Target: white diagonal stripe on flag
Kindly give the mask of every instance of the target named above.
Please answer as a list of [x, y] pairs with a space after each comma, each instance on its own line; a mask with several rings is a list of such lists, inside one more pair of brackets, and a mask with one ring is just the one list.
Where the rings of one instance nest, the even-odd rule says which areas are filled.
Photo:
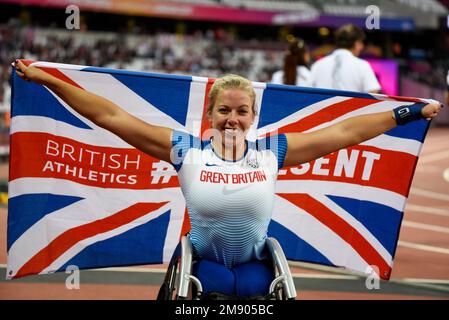
[[86, 90], [90, 91], [109, 100], [123, 108], [143, 121], [153, 125], [161, 125], [176, 129], [184, 129], [184, 126], [166, 114], [162, 112], [118, 80], [113, 75], [102, 73], [86, 72], [60, 69], [63, 73]]
[[272, 219], [279, 223], [301, 238], [327, 258], [333, 264], [339, 266], [347, 265], [347, 259], [351, 259], [351, 267], [358, 270], [365, 270], [368, 266], [367, 262], [356, 252], [352, 246], [342, 239], [335, 233], [325, 225], [316, 219], [304, 210], [299, 208], [283, 198], [276, 196], [273, 216]]
[[380, 101], [373, 104], [368, 105], [346, 113], [343, 115], [331, 121], [322, 124], [303, 132], [311, 132], [330, 126], [342, 121], [356, 116], [372, 114], [377, 113], [393, 110], [395, 107], [415, 104], [412, 102], [386, 101]]
[[311, 115], [325, 107], [351, 99], [353, 99], [349, 97], [344, 97], [338, 96], [319, 101], [309, 106], [305, 107], [298, 111], [284, 118], [283, 119], [260, 128], [258, 128], [258, 135], [259, 137], [285, 126], [298, 121], [301, 119]]
[[[129, 230], [139, 226], [157, 218], [165, 212], [172, 207], [170, 203], [131, 222], [109, 231], [108, 232], [100, 233], [92, 237], [84, 239], [76, 244], [66, 251], [52, 263], [48, 267], [44, 269], [41, 273], [53, 272], [57, 270], [61, 267], [68, 261], [74, 257], [83, 250], [90, 245], [100, 241], [108, 239], [119, 235]], [[177, 233], [170, 233], [170, 231], [167, 232], [167, 238], [171, 238], [178, 233], [178, 235], [182, 225], [182, 220], [176, 224]], [[175, 224], [171, 221], [170, 225]], [[148, 244], [149, 248], [152, 244]], [[173, 247], [170, 251], [174, 251]], [[176, 219], [172, 220], [176, 222]]]
[[383, 246], [371, 232], [361, 223], [350, 214], [327, 197], [321, 194], [314, 193], [310, 195], [327, 207], [333, 212], [337, 215], [344, 220], [356, 230], [368, 241], [383, 258], [387, 262], [391, 263], [392, 259], [391, 255]]
[[278, 180], [276, 184], [276, 193], [308, 193], [312, 190], [320, 190], [325, 195], [331, 195], [352, 198], [357, 193], [359, 200], [365, 200], [385, 205], [402, 212], [405, 205], [406, 198], [399, 194], [394, 192], [373, 187], [365, 186], [342, 182], [321, 181], [311, 180]]
[[396, 151], [407, 153], [414, 156], [417, 156], [421, 153], [422, 143], [416, 140], [397, 137], [392, 136], [385, 134], [383, 134], [359, 144], [361, 145], [370, 146], [378, 148], [383, 150]]

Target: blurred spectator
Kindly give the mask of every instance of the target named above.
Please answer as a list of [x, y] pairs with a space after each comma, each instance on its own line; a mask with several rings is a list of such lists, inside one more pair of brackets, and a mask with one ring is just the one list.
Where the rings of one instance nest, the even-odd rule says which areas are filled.
[[285, 54], [284, 61], [284, 65], [283, 70], [280, 70], [274, 73], [272, 77], [271, 82], [279, 84], [284, 84], [302, 86], [310, 86], [310, 72], [309, 68], [310, 60], [310, 55], [309, 50], [307, 45], [303, 39], [296, 38], [291, 41], [288, 49]]
[[[68, 32], [64, 29], [24, 26], [17, 19], [0, 26], [0, 98], [0, 110], [8, 111], [10, 107], [10, 64], [16, 57], [62, 63], [113, 68], [123, 68], [142, 71], [185, 74], [208, 77], [216, 77], [228, 73], [240, 74], [254, 81], [269, 82], [276, 71], [284, 72], [282, 63], [284, 58], [291, 61], [297, 58], [292, 54], [288, 58], [280, 48], [280, 42], [269, 40], [263, 41], [258, 38], [242, 40], [233, 36], [223, 36], [223, 32], [216, 32], [212, 29], [185, 34], [181, 36], [162, 30], [148, 34], [133, 34], [91, 31], [81, 32]], [[400, 61], [402, 76], [425, 83], [436, 88], [446, 88], [446, 75], [449, 68], [449, 60], [408, 60]], [[290, 79], [301, 77], [306, 67], [308, 57], [304, 56], [305, 66], [297, 68], [291, 67], [287, 73]], [[283, 83], [283, 74], [279, 80], [274, 82]], [[317, 43], [310, 43], [310, 47], [316, 47]], [[216, 39], [218, 33], [221, 39]], [[290, 65], [295, 66], [293, 61]]]
[[330, 54], [314, 63], [311, 69], [311, 83], [314, 87], [374, 93], [380, 91], [381, 87], [373, 71], [368, 62], [358, 58], [364, 47], [365, 34], [361, 28], [351, 24], [340, 27], [335, 34], [335, 44], [337, 49]]
[[446, 78], [447, 86], [446, 84], [445, 98], [445, 102], [448, 107], [449, 105], [449, 70]]

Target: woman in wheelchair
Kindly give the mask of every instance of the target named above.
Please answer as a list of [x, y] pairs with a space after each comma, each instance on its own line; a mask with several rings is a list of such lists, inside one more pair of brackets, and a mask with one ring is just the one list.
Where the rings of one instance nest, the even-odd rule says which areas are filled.
[[391, 111], [353, 117], [328, 127], [310, 133], [290, 133], [274, 135], [250, 143], [246, 137], [256, 117], [255, 92], [250, 81], [239, 76], [229, 75], [216, 79], [209, 93], [209, 103], [207, 114], [211, 127], [205, 140], [170, 128], [148, 124], [126, 112], [111, 101], [58, 79], [36, 67], [28, 67], [20, 61], [15, 61], [15, 67], [19, 76], [26, 80], [45, 85], [81, 115], [117, 135], [131, 145], [153, 157], [172, 163], [177, 171], [181, 188], [185, 197], [190, 219], [191, 229], [188, 239], [194, 248], [194, 255], [200, 259], [193, 264], [193, 274], [198, 278], [204, 292], [219, 292], [232, 296], [259, 296], [267, 293], [274, 276], [267, 260], [267, 230], [273, 206], [277, 173], [280, 168], [308, 162], [343, 148], [358, 144], [393, 128], [397, 125], [423, 118], [430, 119], [438, 113], [441, 107], [438, 103], [423, 106], [401, 107]]

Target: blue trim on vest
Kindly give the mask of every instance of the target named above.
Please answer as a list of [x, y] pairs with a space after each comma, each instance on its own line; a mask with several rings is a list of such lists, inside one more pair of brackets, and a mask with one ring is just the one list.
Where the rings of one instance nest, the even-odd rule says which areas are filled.
[[201, 140], [197, 137], [195, 137], [188, 133], [176, 130], [173, 130], [172, 135], [172, 143], [171, 162], [178, 173], [181, 168], [185, 157], [190, 148], [196, 148], [202, 150], [209, 148], [213, 151], [216, 156], [223, 161], [234, 163], [240, 161], [245, 158], [249, 149], [256, 149], [257, 151], [266, 150], [272, 151], [275, 155], [278, 161], [278, 169], [282, 168], [284, 164], [287, 148], [287, 140], [285, 134], [281, 134], [257, 140], [253, 142], [245, 140], [246, 146], [245, 152], [241, 159], [231, 160], [224, 159], [216, 153], [211, 143], [211, 140]]
[[172, 135], [172, 140], [171, 163], [175, 167], [176, 171], [180, 170], [183, 163], [185, 157], [189, 149], [192, 148], [203, 149], [203, 142], [199, 138], [195, 137], [188, 133], [176, 130], [173, 130]]
[[[278, 134], [280, 135], [270, 136], [256, 141], [256, 146], [257, 150], [268, 150], [272, 151], [275, 155], [278, 161], [278, 169], [282, 168], [284, 165], [285, 158], [287, 150], [287, 140], [285, 134]], [[277, 142], [274, 147], [273, 142]]]

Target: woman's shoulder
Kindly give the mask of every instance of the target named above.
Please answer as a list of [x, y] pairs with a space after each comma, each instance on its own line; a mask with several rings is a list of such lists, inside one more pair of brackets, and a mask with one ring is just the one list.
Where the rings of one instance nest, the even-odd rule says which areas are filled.
[[251, 147], [255, 148], [259, 151], [270, 149], [276, 149], [281, 145], [285, 144], [286, 142], [286, 137], [284, 133], [278, 133], [280, 134], [275, 134], [260, 138], [253, 142], [249, 145], [250, 149]]

